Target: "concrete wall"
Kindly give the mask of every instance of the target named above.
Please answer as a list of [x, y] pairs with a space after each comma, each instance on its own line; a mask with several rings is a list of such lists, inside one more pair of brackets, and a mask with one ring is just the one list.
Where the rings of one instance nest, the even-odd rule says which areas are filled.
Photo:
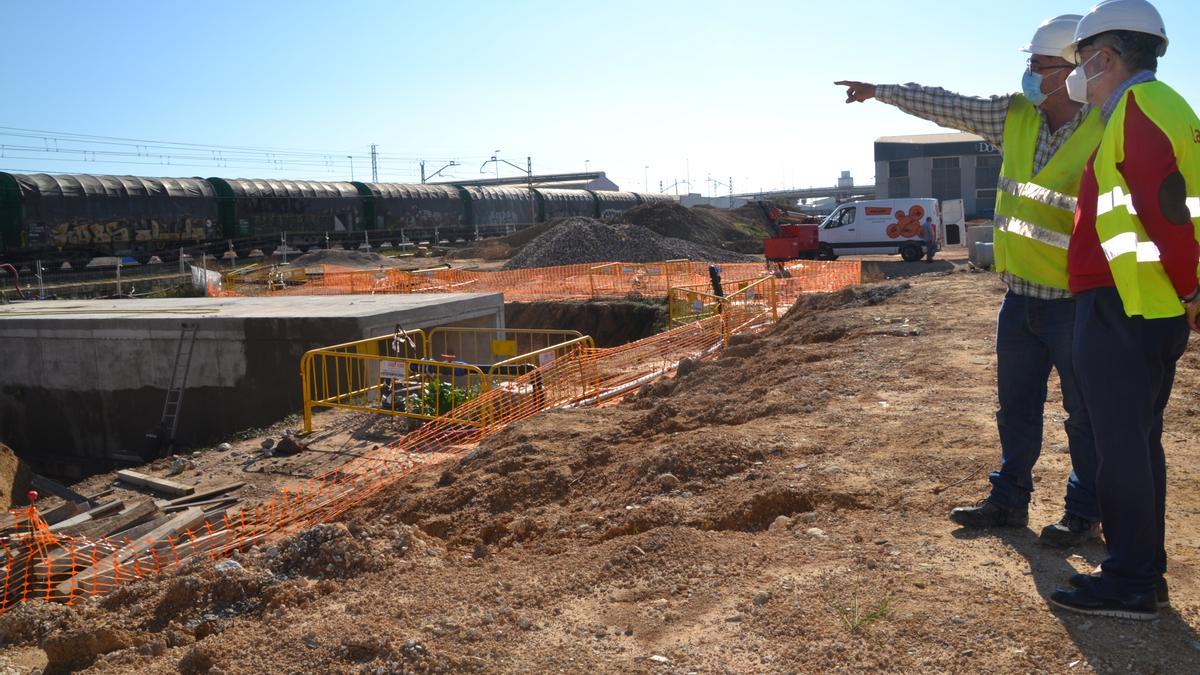
[[[411, 329], [443, 325], [504, 326], [503, 307], [500, 294], [460, 294], [444, 301], [431, 300], [436, 296], [373, 296], [356, 311], [345, 306], [356, 302], [347, 298], [271, 298], [286, 303], [280, 315], [239, 316], [237, 311], [205, 316], [137, 314], [63, 315], [52, 313], [63, 304], [50, 302], [9, 305], [0, 310], [0, 439], [42, 472], [71, 477], [109, 468], [115, 455], [138, 455], [143, 449], [146, 433], [158, 427], [184, 320], [199, 324], [177, 438], [190, 446], [212, 442], [244, 429], [268, 425], [300, 409], [299, 359], [309, 349], [393, 332], [398, 324]], [[188, 303], [192, 298], [173, 301], [123, 301], [125, 306], [138, 306], [141, 302]], [[389, 298], [423, 298], [422, 303], [388, 302]], [[340, 303], [340, 307], [321, 306], [321, 302]]]

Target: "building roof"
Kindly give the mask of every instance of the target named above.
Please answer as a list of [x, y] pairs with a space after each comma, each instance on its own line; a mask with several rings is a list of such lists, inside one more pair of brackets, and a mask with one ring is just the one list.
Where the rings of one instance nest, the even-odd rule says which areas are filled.
[[876, 138], [876, 143], [933, 144], [948, 143], [973, 142], [985, 141], [983, 137], [974, 134], [958, 132], [952, 133], [923, 134], [911, 135], [887, 136]]

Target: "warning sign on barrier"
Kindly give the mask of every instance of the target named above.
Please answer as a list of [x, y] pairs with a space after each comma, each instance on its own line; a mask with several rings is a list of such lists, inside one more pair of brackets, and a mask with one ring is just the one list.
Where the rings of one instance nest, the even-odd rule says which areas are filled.
[[517, 340], [491, 340], [491, 351], [492, 355], [509, 357], [516, 356], [518, 352]]

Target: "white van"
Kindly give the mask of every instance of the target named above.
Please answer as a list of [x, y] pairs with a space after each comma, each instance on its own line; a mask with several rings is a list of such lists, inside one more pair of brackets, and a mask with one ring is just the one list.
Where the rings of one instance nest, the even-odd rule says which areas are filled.
[[842, 255], [877, 254], [900, 254], [905, 261], [911, 262], [921, 259], [925, 253], [919, 225], [930, 215], [935, 225], [935, 233], [940, 235], [941, 217], [938, 200], [930, 198], [907, 198], [850, 202], [840, 206], [821, 223], [819, 230], [819, 257], [832, 260]]

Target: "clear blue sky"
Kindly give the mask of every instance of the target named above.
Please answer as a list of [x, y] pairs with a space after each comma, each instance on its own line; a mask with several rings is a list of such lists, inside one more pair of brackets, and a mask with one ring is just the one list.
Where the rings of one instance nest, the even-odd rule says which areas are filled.
[[[0, 170], [349, 180], [352, 154], [356, 179], [369, 179], [368, 144], [379, 144], [381, 180], [416, 182], [421, 157], [432, 171], [453, 159], [463, 162], [450, 176], [473, 177], [493, 151], [521, 166], [532, 155], [535, 172], [606, 170], [623, 188], [638, 190], [691, 177], [693, 191], [707, 192], [706, 176], [733, 181], [735, 191], [832, 184], [840, 170], [851, 170], [858, 183], [873, 181], [872, 140], [881, 135], [937, 132], [936, 127], [876, 102], [848, 106], [834, 79], [934, 84], [974, 95], [1017, 91], [1025, 56], [1018, 52], [1041, 20], [1060, 13], [1087, 11], [1089, 4], [1016, 0], [1008, 2], [883, 1], [849, 2], [772, 1], [448, 2], [183, 2], [1, 1], [4, 30], [0, 46], [0, 126], [61, 133], [0, 136]], [[1200, 34], [1193, 2], [1162, 0], [1157, 3], [1172, 41], [1158, 75], [1200, 105]], [[224, 146], [301, 150], [297, 154], [219, 153], [211, 148], [141, 148], [70, 141], [66, 133]]]

